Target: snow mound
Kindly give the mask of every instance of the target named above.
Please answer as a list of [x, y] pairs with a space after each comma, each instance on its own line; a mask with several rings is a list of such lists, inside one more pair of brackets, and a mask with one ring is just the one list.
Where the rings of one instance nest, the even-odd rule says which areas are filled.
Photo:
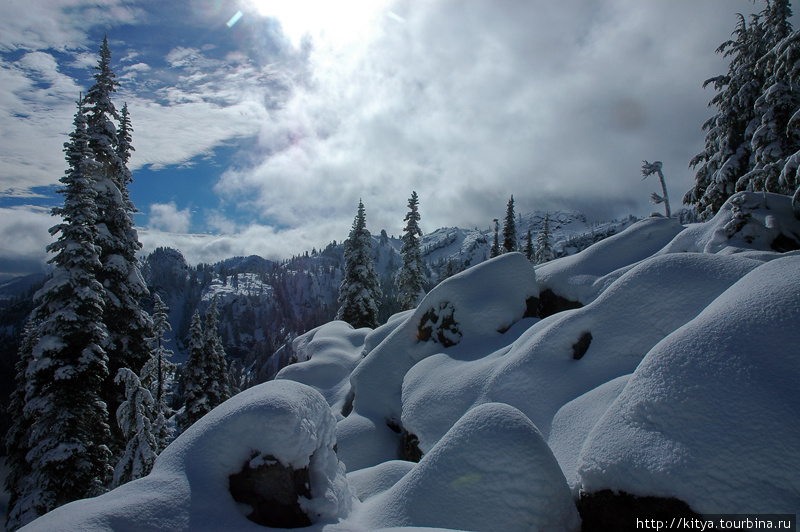
[[423, 453], [431, 448], [459, 417], [475, 404], [494, 401], [507, 403], [523, 411], [545, 435], [549, 435], [553, 417], [564, 404], [615, 378], [632, 373], [650, 349], [670, 333], [695, 317], [722, 292], [762, 263], [741, 257], [694, 254], [673, 254], [644, 260], [621, 276], [599, 297], [587, 306], [558, 314], [537, 322], [516, 337], [508, 333], [507, 343], [494, 351], [478, 344], [469, 347], [484, 356], [469, 358], [449, 353], [436, 354], [411, 368], [404, 379], [402, 425], [418, 437]]
[[581, 451], [579, 472], [585, 492], [609, 489], [643, 495], [673, 496], [685, 501], [698, 513], [772, 512], [779, 513], [800, 513], [800, 455], [800, 394], [796, 391], [800, 375], [800, 348], [796, 339], [800, 317], [800, 255], [778, 258], [752, 271], [713, 302], [700, 315], [655, 346], [634, 372], [626, 387], [593, 430]]
[[415, 467], [415, 463], [402, 460], [388, 460], [375, 466], [358, 470], [348, 474], [347, 477], [350, 484], [353, 488], [359, 500], [364, 501], [369, 498], [384, 492], [393, 486], [404, 476]]
[[559, 296], [585, 304], [593, 300], [614, 278], [602, 279], [618, 270], [623, 269], [649, 257], [664, 247], [684, 229], [675, 218], [662, 218], [654, 217], [637, 222], [620, 233], [607, 238], [574, 255], [561, 258], [536, 267], [537, 279], [542, 289], [549, 288]]
[[227, 401], [197, 422], [171, 444], [158, 458], [150, 475], [96, 498], [77, 501], [52, 511], [27, 526], [24, 531], [80, 530], [85, 531], [168, 531], [217, 532], [221, 530], [256, 531], [264, 528], [248, 520], [230, 494], [228, 477], [238, 472], [255, 457], [275, 457], [281, 464], [297, 469], [309, 467], [312, 499], [299, 501], [312, 522], [334, 522], [349, 515], [355, 497], [334, 451], [336, 428], [335, 420], [324, 398], [310, 387], [290, 381], [273, 381], [252, 388]]
[[771, 252], [767, 256], [782, 252], [800, 249], [800, 228], [793, 214], [790, 197], [769, 193], [740, 192], [730, 197], [723, 205], [718, 213], [707, 223], [692, 225], [660, 252], [664, 253], [687, 252], [720, 253], [748, 253], [754, 256], [763, 256], [763, 252]]
[[375, 527], [406, 526], [452, 528], [479, 531], [567, 531], [580, 529], [580, 520], [562, 472], [538, 430], [519, 410], [504, 404], [490, 403], [470, 410], [415, 467], [384, 493], [368, 499], [360, 510], [366, 515], [361, 519]]
[[467, 340], [471, 342], [484, 337], [497, 337], [525, 315], [529, 299], [539, 295], [533, 266], [521, 253], [510, 253], [492, 259], [448, 279], [428, 293], [415, 311], [389, 333], [382, 342], [372, 349], [353, 372], [351, 382], [355, 394], [354, 403], [355, 412], [371, 418], [378, 424], [382, 419], [399, 425], [401, 414], [401, 387], [404, 376], [417, 362], [437, 352]]
[[323, 395], [339, 420], [343, 417], [341, 413], [345, 406], [350, 388], [349, 377], [362, 358], [361, 353], [368, 329], [353, 329], [347, 322], [335, 321], [310, 331], [293, 341], [293, 350], [298, 359], [305, 363], [286, 366], [276, 376], [277, 380], [285, 379], [302, 383], [312, 387]]

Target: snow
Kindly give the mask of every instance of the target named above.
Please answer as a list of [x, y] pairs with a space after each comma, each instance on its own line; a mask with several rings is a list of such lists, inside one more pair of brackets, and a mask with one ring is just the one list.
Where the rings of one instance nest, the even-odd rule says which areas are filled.
[[370, 514], [365, 521], [375, 527], [400, 526], [429, 526], [481, 531], [529, 531], [580, 530], [580, 521], [564, 477], [555, 459], [538, 430], [521, 412], [506, 404], [490, 403], [470, 410], [418, 464], [387, 491], [368, 500], [360, 511]]
[[800, 456], [800, 395], [796, 389], [800, 374], [800, 348], [797, 343], [797, 328], [800, 321], [800, 254], [770, 261], [741, 279], [688, 324], [673, 333], [652, 349], [630, 378], [628, 385], [594, 428], [581, 451], [579, 473], [585, 490], [605, 488], [639, 494], [677, 496], [698, 512], [717, 513], [722, 510], [743, 513], [800, 513]]
[[296, 364], [285, 367], [277, 374], [276, 379], [285, 379], [303, 383], [313, 387], [324, 396], [337, 418], [343, 418], [342, 414], [350, 387], [349, 376], [361, 360], [361, 353], [365, 336], [370, 329], [361, 329], [355, 330], [346, 322], [336, 321], [325, 327], [319, 327], [294, 340], [293, 350], [298, 355], [298, 359], [308, 361], [303, 364]]
[[[520, 253], [502, 255], [453, 276], [428, 293], [416, 309], [397, 314], [377, 329], [355, 329], [342, 322], [332, 321], [297, 338], [292, 346], [299, 363], [282, 370], [276, 380], [238, 394], [195, 424], [160, 455], [151, 474], [100, 497], [65, 505], [24, 530], [230, 530], [264, 530], [245, 519], [227, 489], [227, 478], [249, 460], [273, 456], [286, 465], [312, 468], [312, 500], [302, 503], [315, 517], [309, 530], [330, 532], [384, 529], [515, 530], [577, 530], [581, 526], [574, 502], [582, 494], [605, 490], [678, 498], [700, 513], [797, 513], [800, 509], [800, 393], [800, 347], [796, 341], [800, 315], [800, 251], [779, 251], [800, 241], [800, 222], [793, 215], [790, 197], [740, 192], [731, 198], [712, 221], [684, 226], [674, 219], [651, 217], [580, 252], [534, 268]], [[547, 289], [584, 305], [542, 319], [530, 316], [528, 303]], [[422, 454], [419, 464], [400, 460], [414, 440]], [[467, 240], [443, 231], [441, 252]]]
[[310, 387], [286, 380], [269, 382], [249, 389], [224, 403], [197, 422], [171, 444], [158, 458], [150, 475], [122, 486], [97, 498], [77, 501], [53, 511], [25, 527], [24, 531], [81, 530], [91, 531], [150, 530], [178, 531], [263, 530], [261, 526], [247, 520], [228, 491], [228, 477], [238, 471], [257, 454], [273, 456], [283, 464], [295, 468], [310, 466], [312, 499], [303, 505], [312, 511], [312, 522], [333, 522], [348, 515], [355, 499], [333, 449], [335, 442], [335, 421], [324, 398]]

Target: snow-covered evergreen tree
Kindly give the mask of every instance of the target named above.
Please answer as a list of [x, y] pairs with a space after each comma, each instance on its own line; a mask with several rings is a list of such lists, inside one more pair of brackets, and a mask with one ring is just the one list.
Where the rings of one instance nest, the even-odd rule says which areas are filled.
[[38, 342], [37, 325], [31, 317], [26, 323], [20, 347], [18, 351], [19, 359], [16, 365], [15, 389], [10, 396], [9, 409], [10, 417], [13, 421], [5, 437], [5, 443], [7, 451], [5, 462], [10, 471], [5, 482], [5, 490], [9, 495], [6, 517], [6, 530], [13, 531], [37, 517], [34, 508], [23, 503], [20, 498], [35, 491], [35, 486], [31, 485], [34, 478], [26, 456], [30, 449], [30, 429], [31, 421], [25, 411], [25, 399], [27, 383], [26, 370], [33, 357], [33, 349]]
[[791, 195], [794, 191], [794, 180], [787, 182], [781, 176], [788, 158], [800, 150], [800, 133], [797, 129], [797, 119], [791, 121], [800, 108], [800, 86], [797, 82], [795, 70], [800, 51], [797, 35], [793, 39], [789, 19], [792, 13], [788, 0], [771, 0], [763, 12], [764, 28], [769, 48], [756, 66], [766, 77], [761, 96], [755, 101], [755, 109], [761, 120], [753, 133], [751, 143], [753, 152], [752, 169], [743, 179], [745, 183], [739, 188], [760, 191], [767, 191]]
[[153, 433], [156, 438], [158, 454], [167, 446], [171, 436], [171, 432], [167, 422], [171, 413], [167, 399], [167, 388], [172, 383], [176, 367], [170, 360], [173, 352], [164, 346], [164, 335], [167, 330], [171, 330], [171, 326], [168, 320], [169, 316], [169, 309], [159, 295], [154, 293], [153, 331], [155, 335], [153, 341], [152, 355], [142, 368], [141, 377], [142, 384], [150, 391], [155, 403], [155, 415], [153, 421]]
[[499, 220], [494, 218], [494, 234], [493, 243], [490, 249], [490, 253], [489, 257], [491, 258], [499, 256], [501, 254], [499, 240]]
[[[131, 173], [126, 166], [132, 150], [131, 141], [132, 128], [126, 105], [121, 116], [111, 100], [118, 84], [111, 66], [111, 52], [108, 46], [108, 41], [105, 37], [99, 51], [100, 57], [94, 76], [95, 82], [86, 95], [84, 103], [87, 107], [87, 129], [93, 154], [100, 170], [95, 185], [97, 193], [97, 243], [101, 250], [100, 260], [102, 265], [96, 276], [105, 289], [104, 322], [108, 331], [108, 338], [104, 347], [108, 356], [110, 376], [104, 386], [103, 397], [114, 412], [123, 398], [120, 389], [112, 380], [120, 368], [141, 368], [150, 356], [149, 341], [152, 334], [150, 317], [141, 307], [140, 300], [148, 294], [136, 254], [142, 249], [134, 225], [133, 215], [135, 209], [130, 199], [127, 186], [131, 181]], [[125, 445], [121, 435], [116, 429], [116, 446]], [[115, 119], [119, 121], [119, 131], [114, 123]]]
[[9, 523], [17, 526], [68, 502], [101, 493], [110, 477], [109, 450], [106, 444], [110, 439], [106, 404], [100, 399], [100, 386], [108, 377], [107, 357], [103, 348], [107, 335], [103, 320], [104, 291], [94, 274], [100, 266], [96, 224], [95, 182], [99, 166], [93, 158], [83, 107], [79, 102], [74, 124], [75, 128], [64, 148], [69, 167], [61, 181], [63, 187], [58, 192], [64, 196], [64, 206], [53, 208], [53, 215], [62, 216], [63, 222], [50, 229], [51, 234], [60, 237], [46, 249], [55, 255], [49, 262], [54, 265], [53, 277], [36, 296], [40, 302], [31, 317], [38, 325], [29, 337], [37, 339], [25, 367], [23, 422], [30, 423], [24, 467], [17, 470], [14, 482], [20, 490], [14, 494], [14, 505], [8, 509]]
[[514, 207], [514, 199], [512, 194], [507, 204], [507, 209], [503, 229], [503, 253], [513, 252], [517, 250], [517, 234]]
[[707, 132], [705, 150], [692, 159], [691, 166], [698, 168], [695, 185], [684, 197], [684, 203], [693, 205], [702, 218], [710, 218], [736, 190], [769, 191], [791, 195], [797, 182], [797, 171], [800, 166], [800, 133], [798, 129], [800, 104], [797, 58], [800, 53], [800, 35], [792, 31], [790, 2], [786, 0], [767, 0], [765, 8], [758, 14], [751, 16], [749, 25], [741, 14], [733, 37], [716, 50], [730, 58], [728, 74], [706, 80], [704, 86], [713, 83], [717, 93], [710, 102], [718, 112], [702, 126]]
[[523, 252], [529, 261], [534, 262], [535, 258], [535, 250], [533, 244], [532, 238], [532, 234], [529, 228], [526, 234], [525, 245], [523, 249]]
[[147, 475], [151, 470], [159, 451], [156, 437], [154, 433], [154, 422], [156, 415], [156, 404], [151, 393], [142, 383], [136, 373], [127, 368], [121, 368], [114, 382], [124, 385], [125, 393], [125, 399], [119, 407], [116, 414], [117, 422], [127, 443], [124, 453], [116, 465], [112, 483], [112, 487], [116, 487], [130, 481]]
[[184, 401], [185, 405], [181, 428], [185, 430], [209, 411], [205, 404], [206, 400], [203, 388], [205, 379], [203, 359], [204, 353], [204, 339], [201, 315], [196, 309], [191, 319], [188, 358], [183, 370], [184, 388]]
[[553, 248], [552, 235], [549, 225], [549, 213], [546, 213], [544, 221], [541, 229], [537, 236], [535, 255], [535, 264], [541, 264], [553, 260], [555, 257], [555, 253]]
[[225, 353], [218, 331], [218, 312], [216, 299], [214, 299], [205, 314], [205, 324], [201, 318], [199, 312], [195, 310], [190, 328], [189, 355], [184, 371], [184, 386], [185, 408], [181, 429], [185, 430], [206, 414], [230, 397], [230, 391], [228, 385], [228, 371]]
[[364, 205], [360, 199], [357, 213], [349, 237], [344, 244], [344, 259], [345, 263], [339, 298], [340, 306], [336, 315], [336, 319], [345, 321], [356, 328], [367, 327], [376, 328], [378, 324], [378, 302], [382, 296], [379, 279], [375, 271], [373, 258], [371, 252], [372, 246], [370, 233], [366, 227], [366, 219]]
[[228, 367], [225, 351], [219, 333], [219, 314], [216, 297], [206, 311], [203, 332], [204, 336], [205, 364], [205, 372], [207, 380], [205, 390], [208, 401], [212, 409], [230, 398], [231, 394], [228, 385]]
[[751, 16], [749, 26], [744, 16], [740, 14], [733, 38], [722, 44], [716, 51], [731, 59], [727, 74], [714, 77], [704, 81], [703, 88], [712, 84], [717, 92], [708, 105], [717, 109], [716, 113], [703, 124], [703, 129], [707, 131], [704, 150], [690, 161], [690, 166], [697, 169], [694, 186], [684, 197], [684, 204], [693, 205], [702, 218], [710, 218], [737, 189], [737, 183], [750, 169], [749, 163], [752, 150], [749, 142], [758, 119], [754, 106], [763, 86], [763, 76], [756, 68], [756, 64], [765, 51], [763, 29], [758, 15]]
[[408, 202], [409, 211], [404, 218], [406, 224], [402, 238], [401, 254], [403, 263], [396, 280], [399, 291], [399, 299], [401, 310], [414, 309], [424, 295], [425, 278], [420, 247], [420, 240], [423, 235], [419, 225], [420, 216], [418, 210], [418, 196], [414, 190]]

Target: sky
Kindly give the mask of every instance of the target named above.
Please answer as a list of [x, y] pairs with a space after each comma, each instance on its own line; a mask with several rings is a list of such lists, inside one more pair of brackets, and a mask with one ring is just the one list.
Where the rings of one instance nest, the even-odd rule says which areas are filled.
[[0, 26], [0, 279], [40, 270], [48, 258], [49, 228], [56, 223], [49, 210], [62, 202], [56, 191], [66, 168], [62, 147], [72, 127], [76, 99], [90, 87], [102, 37], [108, 35], [114, 70], [120, 85], [114, 99], [118, 108], [127, 103], [134, 128], [131, 197], [138, 209], [135, 219], [144, 254], [161, 245], [180, 249], [190, 264], [252, 254], [277, 260], [346, 239], [361, 198], [370, 231], [401, 235], [410, 192], [418, 192], [423, 232], [447, 226], [489, 228], [494, 218], [502, 218], [512, 193], [518, 213], [551, 210], [582, 210], [590, 219], [605, 220], [660, 211], [649, 199], [661, 187], [655, 178], [641, 179], [642, 160], [661, 160], [674, 211], [694, 181], [689, 162], [702, 148], [712, 89], [702, 89], [703, 80], [726, 72], [726, 60], [714, 51], [734, 30], [736, 15], [762, 9], [748, 0], [360, 0], [99, 0], [6, 0]]

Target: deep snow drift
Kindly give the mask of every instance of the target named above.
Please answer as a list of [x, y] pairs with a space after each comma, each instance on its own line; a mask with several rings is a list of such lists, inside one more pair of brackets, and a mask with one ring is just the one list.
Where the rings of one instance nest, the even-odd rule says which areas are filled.
[[[575, 255], [533, 269], [521, 254], [507, 254], [470, 269], [438, 285], [416, 309], [399, 314], [377, 329], [354, 330], [342, 322], [328, 323], [298, 338], [293, 345], [299, 363], [284, 369], [276, 380], [243, 392], [212, 412], [175, 441], [159, 458], [152, 474], [95, 499], [76, 502], [50, 513], [23, 530], [265, 530], [244, 517], [251, 509], [233, 501], [227, 482], [248, 460], [271, 457], [284, 465], [310, 469], [310, 496], [299, 502], [312, 521], [311, 530], [343, 531], [414, 527], [491, 531], [581, 529], [574, 501], [580, 494], [606, 490], [678, 498], [700, 513], [800, 513], [800, 393], [796, 390], [800, 377], [800, 251], [800, 228], [786, 196], [740, 193], [732, 198], [712, 221], [683, 227], [674, 219], [650, 218]], [[536, 302], [546, 290], [583, 305], [579, 308], [539, 318]], [[399, 459], [421, 455], [419, 464]]]

